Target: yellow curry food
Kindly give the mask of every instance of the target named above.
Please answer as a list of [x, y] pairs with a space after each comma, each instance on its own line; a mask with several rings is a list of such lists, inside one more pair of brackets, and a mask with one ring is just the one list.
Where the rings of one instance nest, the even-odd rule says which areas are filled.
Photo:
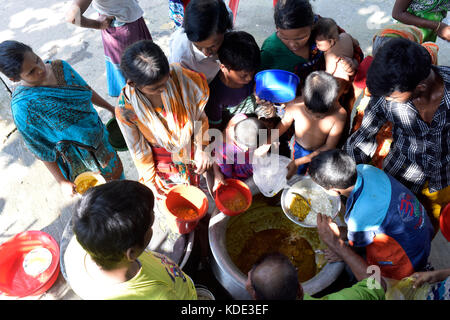
[[299, 221], [303, 221], [309, 213], [310, 211], [311, 200], [307, 199], [308, 203], [306, 203], [306, 199], [296, 194], [289, 208], [292, 214], [292, 215], [296, 216], [299, 220]]
[[248, 204], [246, 199], [244, 195], [240, 192], [236, 192], [235, 196], [232, 198], [225, 200], [222, 201], [223, 205], [230, 210], [234, 212], [242, 211], [246, 208]]
[[91, 176], [88, 177], [83, 179], [79, 182], [77, 183], [76, 190], [78, 193], [83, 194], [89, 189], [97, 185], [99, 182], [95, 177]]
[[245, 274], [252, 268], [253, 264], [257, 262], [259, 258], [268, 253], [277, 252], [281, 253], [289, 258], [298, 271], [299, 282], [303, 282], [308, 280], [315, 276], [317, 272], [317, 267], [315, 259], [315, 254], [313, 249], [309, 242], [304, 238], [296, 234], [284, 229], [267, 229], [262, 231], [257, 232], [247, 240], [238, 258], [234, 261], [237, 267]]
[[178, 218], [186, 220], [190, 220], [195, 218], [199, 215], [198, 214], [197, 210], [187, 206], [179, 206], [181, 207], [177, 207], [172, 210], [174, 215], [176, 215]]

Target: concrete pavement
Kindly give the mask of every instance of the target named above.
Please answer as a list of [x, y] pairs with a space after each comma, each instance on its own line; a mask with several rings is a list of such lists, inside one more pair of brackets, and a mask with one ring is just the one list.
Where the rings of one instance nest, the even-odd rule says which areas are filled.
[[[27, 149], [11, 118], [9, 103], [10, 99], [8, 92], [0, 82], [0, 244], [18, 232], [35, 229], [50, 233], [59, 243], [62, 231], [70, 216], [70, 210], [73, 200], [64, 198], [50, 173]], [[100, 31], [80, 28], [64, 22], [64, 14], [71, 1], [45, 0], [26, 1], [22, 0], [5, 0], [0, 8], [0, 16], [3, 22], [0, 26], [0, 41], [12, 39], [24, 42], [31, 46], [38, 55], [45, 59], [63, 59], [69, 62], [96, 91], [114, 105], [116, 100], [107, 96], [105, 66]], [[371, 40], [375, 30], [393, 21], [390, 15], [393, 1], [383, 0], [342, 0], [338, 1], [312, 0], [312, 4], [316, 13], [333, 18], [349, 33], [358, 39], [365, 54], [370, 53], [371, 47]], [[235, 30], [244, 30], [254, 35], [259, 45], [274, 31], [272, 0], [241, 0], [235, 25]], [[169, 35], [175, 30], [169, 18], [167, 0], [139, 0], [140, 4], [144, 10], [144, 17], [154, 40], [168, 54]], [[450, 246], [439, 233], [433, 243], [431, 261], [435, 268], [450, 267]], [[56, 285], [44, 295], [32, 299], [78, 299], [60, 276]], [[137, 179], [137, 174], [128, 152], [119, 153], [124, 164], [126, 177], [130, 179]], [[450, 45], [440, 39], [436, 42], [441, 46], [439, 58], [440, 64], [450, 65]], [[103, 110], [98, 110], [105, 123], [110, 116]], [[96, 12], [90, 7], [87, 14], [95, 18]], [[1, 75], [9, 88], [14, 85]]]

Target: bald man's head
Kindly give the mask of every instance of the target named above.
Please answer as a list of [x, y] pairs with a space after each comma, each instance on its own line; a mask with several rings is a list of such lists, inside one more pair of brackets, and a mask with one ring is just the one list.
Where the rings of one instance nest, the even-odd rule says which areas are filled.
[[264, 256], [255, 264], [249, 273], [247, 290], [248, 290], [255, 300], [295, 300], [299, 292], [302, 297], [302, 291], [298, 279], [298, 274], [296, 269], [287, 257], [279, 253], [273, 253]]

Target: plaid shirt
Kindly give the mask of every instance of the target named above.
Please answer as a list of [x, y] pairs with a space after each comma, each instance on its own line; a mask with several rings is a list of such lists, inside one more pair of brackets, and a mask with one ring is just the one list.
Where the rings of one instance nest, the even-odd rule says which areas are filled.
[[419, 192], [427, 180], [430, 193], [440, 190], [450, 185], [450, 67], [446, 66], [433, 67], [433, 70], [442, 76], [444, 83], [444, 95], [440, 105], [433, 118], [431, 124], [425, 123], [411, 101], [403, 104], [385, 100], [384, 97], [372, 97], [365, 111], [361, 127], [349, 138], [343, 148], [358, 163], [367, 163], [377, 148], [376, 135], [381, 126], [387, 121], [393, 122], [393, 141], [390, 148], [390, 152], [384, 160], [383, 165], [384, 171], [390, 174], [414, 192]]

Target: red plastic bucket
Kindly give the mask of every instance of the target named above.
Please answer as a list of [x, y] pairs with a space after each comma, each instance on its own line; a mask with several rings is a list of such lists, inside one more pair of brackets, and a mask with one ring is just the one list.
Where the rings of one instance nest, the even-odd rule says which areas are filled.
[[[9, 296], [21, 297], [30, 296], [36, 296], [41, 294], [48, 290], [54, 283], [58, 277], [60, 268], [59, 263], [59, 259], [60, 251], [57, 243], [48, 233], [35, 230], [22, 232], [0, 245], [0, 291]], [[51, 253], [51, 261], [48, 267], [44, 270], [36, 275], [32, 275], [25, 270], [24, 260], [31, 251], [35, 249], [40, 250], [38, 249], [43, 248]]]
[[446, 239], [450, 242], [450, 203], [448, 203], [442, 210], [440, 216], [440, 228], [441, 232]]
[[206, 215], [209, 206], [207, 197], [205, 193], [197, 187], [189, 185], [179, 185], [174, 187], [168, 192], [166, 200], [164, 201], [166, 212], [167, 210], [169, 223], [172, 230], [181, 234], [186, 234], [191, 232], [197, 225], [200, 220]]
[[[246, 211], [250, 206], [252, 202], [252, 194], [250, 188], [243, 182], [239, 180], [235, 179], [225, 179], [226, 184], [222, 185], [216, 190], [215, 201], [217, 207], [220, 211], [229, 216], [234, 216]], [[245, 201], [247, 205], [238, 203], [237, 204], [240, 208], [238, 209], [234, 208], [230, 208], [230, 204], [235, 201], [239, 202], [238, 197], [242, 199], [242, 202]]]

